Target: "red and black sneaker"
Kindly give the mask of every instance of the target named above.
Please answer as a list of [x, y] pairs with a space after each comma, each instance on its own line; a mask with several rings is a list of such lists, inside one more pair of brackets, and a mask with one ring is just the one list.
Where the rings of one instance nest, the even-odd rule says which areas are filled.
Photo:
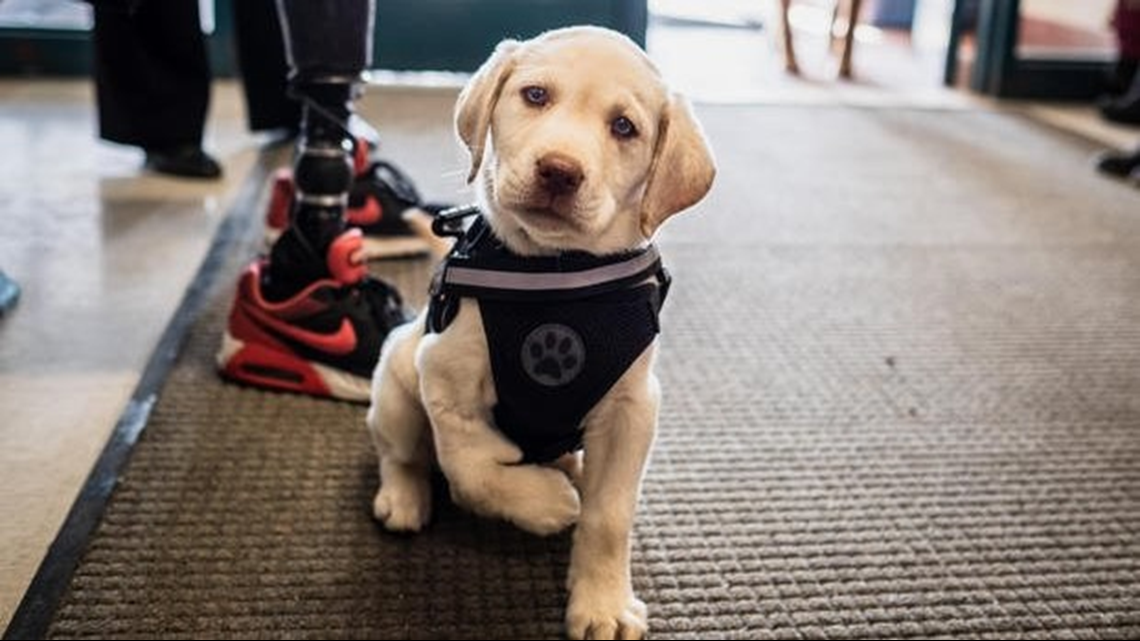
[[241, 276], [217, 362], [222, 376], [255, 386], [355, 401], [367, 401], [370, 394], [370, 379], [377, 362], [383, 342], [392, 329], [412, 319], [395, 288], [368, 276], [361, 258], [362, 242], [360, 230], [350, 229], [339, 236], [329, 248], [326, 261], [330, 277], [316, 281], [285, 300], [273, 303], [263, 295], [263, 273], [268, 266], [265, 260], [254, 261]]
[[[415, 231], [408, 221], [410, 216], [425, 216], [433, 218], [441, 211], [451, 206], [425, 203], [411, 180], [392, 163], [371, 159], [368, 143], [358, 140], [354, 154], [355, 177], [350, 190], [346, 219], [348, 226], [361, 229], [363, 236], [363, 254], [365, 260], [408, 257], [426, 254], [432, 249], [431, 241]], [[274, 176], [266, 223], [266, 239], [271, 245], [288, 226], [296, 190], [291, 169], [282, 167]]]

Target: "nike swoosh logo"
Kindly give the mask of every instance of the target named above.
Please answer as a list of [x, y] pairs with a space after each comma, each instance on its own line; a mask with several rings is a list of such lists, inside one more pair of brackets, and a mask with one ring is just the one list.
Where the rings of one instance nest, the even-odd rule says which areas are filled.
[[343, 319], [341, 324], [337, 331], [330, 333], [323, 333], [310, 331], [297, 327], [270, 315], [254, 306], [246, 304], [245, 308], [255, 320], [278, 333], [312, 348], [316, 350], [339, 356], [343, 356], [349, 354], [357, 348], [357, 338], [355, 330], [348, 318]]

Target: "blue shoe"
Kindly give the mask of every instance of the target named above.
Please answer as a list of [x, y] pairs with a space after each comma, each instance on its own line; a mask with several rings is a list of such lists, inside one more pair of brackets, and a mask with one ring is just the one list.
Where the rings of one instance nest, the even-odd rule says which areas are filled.
[[2, 317], [16, 305], [20, 294], [20, 289], [16, 282], [10, 278], [2, 271], [0, 271], [0, 317]]

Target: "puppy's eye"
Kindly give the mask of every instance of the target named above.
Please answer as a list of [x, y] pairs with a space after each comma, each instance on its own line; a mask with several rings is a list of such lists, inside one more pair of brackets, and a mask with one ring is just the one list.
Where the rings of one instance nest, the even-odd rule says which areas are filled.
[[623, 116], [614, 119], [611, 123], [611, 131], [616, 138], [625, 139], [629, 139], [637, 136], [638, 132], [634, 124], [627, 118]]
[[522, 89], [522, 95], [525, 101], [534, 106], [545, 106], [549, 100], [548, 92], [545, 88], [537, 86], [529, 86]]

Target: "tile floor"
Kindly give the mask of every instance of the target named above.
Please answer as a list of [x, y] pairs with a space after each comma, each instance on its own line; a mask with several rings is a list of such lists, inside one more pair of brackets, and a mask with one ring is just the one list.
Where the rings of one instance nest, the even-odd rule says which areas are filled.
[[242, 132], [240, 118], [221, 113], [213, 120], [211, 136], [226, 163], [227, 179], [220, 183], [196, 184], [138, 174], [141, 151], [96, 143], [91, 88], [84, 82], [6, 81], [0, 86], [0, 171], [0, 266], [23, 287], [19, 305], [0, 325], [0, 542], [0, 625], [5, 625], [133, 388], [153, 346], [201, 260], [228, 202], [254, 158], [254, 140]]

